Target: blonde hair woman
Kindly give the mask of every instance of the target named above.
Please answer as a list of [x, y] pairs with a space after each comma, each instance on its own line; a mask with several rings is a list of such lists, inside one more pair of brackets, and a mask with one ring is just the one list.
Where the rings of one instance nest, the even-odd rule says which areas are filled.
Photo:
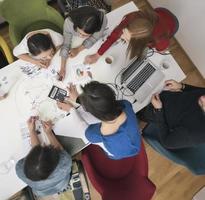
[[91, 64], [96, 62], [112, 45], [114, 43], [120, 38], [129, 43], [128, 48], [128, 53], [131, 59], [135, 56], [141, 56], [143, 52], [146, 47], [154, 47], [158, 51], [162, 51], [168, 48], [170, 39], [175, 34], [178, 29], [178, 21], [176, 17], [168, 10], [164, 8], [157, 8], [152, 12], [146, 12], [138, 11], [130, 13], [124, 16], [121, 22], [112, 32], [107, 39], [101, 46], [96, 53], [92, 55], [88, 55], [85, 60], [85, 63]]

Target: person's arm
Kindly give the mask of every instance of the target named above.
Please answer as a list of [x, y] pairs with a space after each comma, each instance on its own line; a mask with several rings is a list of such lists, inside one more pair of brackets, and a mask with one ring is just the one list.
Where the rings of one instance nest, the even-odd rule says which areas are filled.
[[58, 76], [58, 80], [62, 81], [65, 77], [66, 73], [66, 68], [67, 58], [61, 57], [61, 65], [59, 73], [58, 71], [59, 78]]
[[34, 117], [30, 117], [28, 121], [27, 122], [28, 127], [31, 141], [31, 146], [33, 147], [40, 144], [39, 137], [38, 139], [37, 132], [35, 130], [35, 124], [36, 118]]
[[183, 85], [183, 90], [184, 92], [196, 90], [204, 90], [205, 92], [205, 88], [194, 86], [182, 83]]
[[73, 23], [69, 20], [71, 19], [67, 18], [64, 23], [63, 36], [63, 44], [60, 51], [60, 56], [66, 59], [68, 58], [69, 54], [69, 52], [71, 48], [72, 39], [74, 31], [73, 28]]
[[72, 39], [73, 35], [73, 25], [69, 18], [67, 18], [64, 23], [64, 25], [63, 38], [64, 38], [63, 43], [60, 51], [61, 61], [61, 65], [59, 73], [59, 79], [64, 79], [66, 71], [66, 64], [68, 60], [69, 53], [71, 48]]
[[189, 85], [182, 83], [176, 81], [172, 79], [168, 80], [166, 80], [165, 83], [165, 90], [167, 90], [173, 92], [180, 92], [184, 91], [182, 92], [197, 90], [205, 90], [205, 88], [198, 87], [190, 85]]
[[43, 61], [32, 58], [29, 54], [22, 54], [16, 57], [18, 57], [18, 58], [31, 63], [38, 66], [42, 68], [47, 68], [48, 66], [49, 65], [45, 65], [47, 64]]
[[52, 131], [52, 125], [51, 121], [47, 121], [49, 122], [42, 122], [43, 128], [49, 140], [51, 145], [58, 149], [63, 150], [63, 147], [57, 139]]

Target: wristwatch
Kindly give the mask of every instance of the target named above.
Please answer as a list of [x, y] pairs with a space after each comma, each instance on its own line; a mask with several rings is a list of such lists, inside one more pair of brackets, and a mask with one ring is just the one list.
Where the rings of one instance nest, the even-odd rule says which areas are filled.
[[180, 83], [182, 84], [181, 90], [184, 90], [185, 88], [185, 84], [184, 83]]
[[154, 108], [154, 111], [157, 112], [161, 112], [162, 110], [162, 108]]

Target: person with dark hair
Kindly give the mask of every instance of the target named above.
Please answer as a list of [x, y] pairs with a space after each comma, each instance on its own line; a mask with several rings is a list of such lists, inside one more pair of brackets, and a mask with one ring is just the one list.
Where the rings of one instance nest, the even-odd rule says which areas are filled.
[[[94, 81], [87, 84], [82, 88], [83, 92], [78, 96], [75, 86], [70, 86], [69, 93], [70, 100], [75, 102], [77, 98], [79, 102], [85, 110], [93, 115], [101, 121], [101, 123], [91, 124], [86, 130], [85, 135], [88, 140], [93, 143], [102, 147], [107, 154], [111, 159], [121, 159], [133, 156], [137, 154], [140, 150], [140, 136], [139, 129], [136, 117], [132, 107], [131, 103], [125, 100], [116, 101], [115, 92], [107, 85]], [[70, 110], [70, 104], [62, 103], [58, 103], [58, 108], [65, 110]]]
[[120, 23], [112, 32], [107, 38], [107, 39], [101, 46], [95, 54], [89, 55], [85, 57], [85, 63], [90, 64], [97, 62], [98, 59], [119, 39], [123, 40], [128, 44], [127, 53], [130, 59], [136, 56], [138, 57], [142, 56], [146, 47], [154, 47], [158, 51], [162, 51], [168, 48], [170, 40], [174, 35], [178, 29], [178, 21], [176, 17], [168, 10], [164, 8], [156, 8], [153, 12], [137, 11], [125, 15]]
[[160, 95], [158, 94], [153, 95], [151, 102], [148, 106], [138, 113], [139, 118], [144, 121], [153, 123], [156, 127], [156, 132], [150, 136], [158, 139], [163, 146], [168, 149], [178, 149], [192, 147], [205, 142], [205, 88], [197, 87], [177, 82], [173, 80], [166, 80], [165, 85], [166, 91], [163, 91]]
[[14, 56], [18, 57], [18, 58], [29, 62], [38, 66], [42, 68], [47, 68], [49, 65], [51, 60], [55, 53], [57, 49], [59, 49], [63, 42], [63, 38], [62, 35], [50, 29], [41, 29], [43, 30], [39, 30], [28, 33], [18, 45], [14, 48], [13, 52]]
[[43, 128], [50, 142], [50, 145], [41, 146], [37, 134], [35, 130], [35, 123], [36, 117], [32, 117], [27, 121], [28, 125], [32, 148], [28, 155], [24, 158], [18, 161], [16, 165], [16, 175], [32, 188], [32, 190], [36, 196], [41, 197], [51, 195], [67, 190], [70, 178], [71, 167], [72, 161], [70, 155], [64, 150], [62, 146], [58, 141], [52, 131], [52, 126], [51, 122], [43, 122]]
[[[69, 14], [64, 23], [64, 39], [63, 46], [62, 46], [60, 54], [61, 58], [61, 68], [60, 73], [59, 73], [62, 78], [62, 80], [65, 76], [65, 72], [66, 72], [65, 68], [68, 57], [74, 57], [78, 55], [78, 53], [85, 49], [88, 49], [92, 47], [103, 35], [105, 29], [107, 25], [107, 18], [104, 12], [104, 11], [88, 6], [83, 6], [85, 7], [80, 7], [76, 9], [73, 9]], [[73, 36], [77, 36], [82, 38], [84, 39], [83, 43], [79, 46], [74, 48], [73, 49], [71, 45]]]

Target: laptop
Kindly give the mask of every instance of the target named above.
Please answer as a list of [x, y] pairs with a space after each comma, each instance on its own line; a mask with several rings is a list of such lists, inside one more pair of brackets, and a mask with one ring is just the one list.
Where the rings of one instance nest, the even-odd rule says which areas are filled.
[[71, 110], [70, 114], [67, 116], [63, 118], [58, 120], [53, 127], [53, 130], [56, 135], [57, 138], [67, 152], [72, 156], [78, 153], [90, 144], [90, 142], [86, 139], [85, 134], [87, 127], [91, 124], [99, 123], [100, 121], [89, 113], [87, 112], [86, 112], [81, 106], [76, 109], [78, 110]]
[[72, 156], [76, 155], [78, 153], [82, 150], [89, 145], [89, 143], [85, 143], [81, 138], [76, 138], [68, 136], [56, 135], [56, 137], [66, 151]]
[[122, 73], [120, 79], [120, 83], [123, 88], [129, 90], [133, 95], [137, 101], [137, 102], [142, 103], [153, 91], [160, 83], [164, 78], [165, 76], [163, 72], [148, 59], [147, 59], [133, 58], [128, 65]]

